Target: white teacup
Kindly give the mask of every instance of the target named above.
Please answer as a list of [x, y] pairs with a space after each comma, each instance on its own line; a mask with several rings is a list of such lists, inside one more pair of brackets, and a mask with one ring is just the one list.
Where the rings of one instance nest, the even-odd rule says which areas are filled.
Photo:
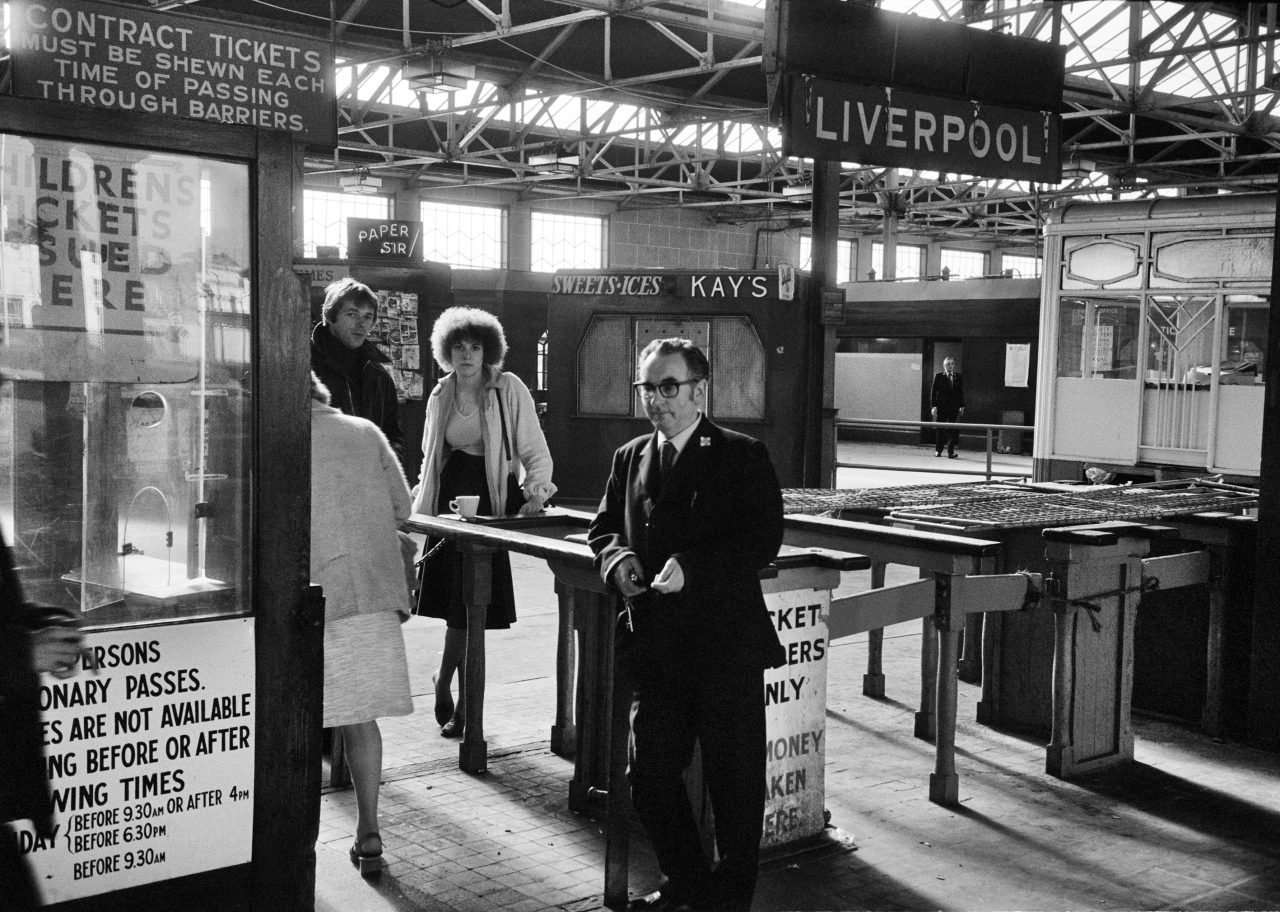
[[461, 495], [450, 501], [449, 506], [452, 511], [463, 518], [473, 518], [477, 515], [480, 499], [479, 495]]

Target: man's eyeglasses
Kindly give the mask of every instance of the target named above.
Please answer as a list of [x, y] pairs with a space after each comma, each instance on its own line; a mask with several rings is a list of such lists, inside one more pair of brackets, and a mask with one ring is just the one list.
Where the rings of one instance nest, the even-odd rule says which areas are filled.
[[642, 398], [649, 399], [654, 398], [655, 392], [663, 398], [670, 399], [677, 395], [681, 386], [699, 383], [698, 378], [679, 381], [671, 380], [664, 380], [656, 385], [648, 382], [636, 382], [632, 384], [633, 388]]

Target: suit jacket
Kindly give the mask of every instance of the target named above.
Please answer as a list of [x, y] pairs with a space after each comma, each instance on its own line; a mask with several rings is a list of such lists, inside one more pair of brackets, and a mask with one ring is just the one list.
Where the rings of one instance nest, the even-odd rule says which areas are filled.
[[33, 667], [29, 619], [35, 608], [25, 601], [7, 545], [0, 538], [0, 733], [0, 822], [31, 818], [39, 835], [51, 836], [54, 816], [44, 765], [43, 733], [40, 706], [40, 679]]
[[783, 665], [786, 657], [764, 602], [757, 573], [777, 556], [783, 538], [783, 512], [780, 485], [764, 444], [750, 437], [720, 427], [703, 416], [667, 477], [660, 482], [656, 432], [634, 439], [615, 452], [606, 491], [589, 531], [589, 542], [606, 585], [611, 583], [606, 572], [617, 556], [630, 549], [639, 557], [649, 583], [660, 572], [669, 557], [676, 556], [684, 573], [684, 589], [670, 596], [649, 592], [635, 600], [632, 633], [620, 625], [620, 655], [634, 670], [688, 669], [693, 662], [709, 662], [708, 669], [728, 663], [761, 669]]
[[959, 372], [955, 373], [953, 382], [948, 380], [945, 372], [939, 372], [934, 375], [931, 389], [930, 400], [930, 406], [938, 409], [938, 420], [954, 420], [959, 410], [965, 406], [964, 400], [963, 381]]

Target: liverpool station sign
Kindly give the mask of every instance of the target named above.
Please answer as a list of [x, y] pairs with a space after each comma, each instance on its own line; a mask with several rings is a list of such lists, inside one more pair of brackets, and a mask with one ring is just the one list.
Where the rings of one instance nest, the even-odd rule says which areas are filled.
[[770, 85], [772, 114], [782, 131], [784, 153], [793, 156], [994, 177], [1051, 182], [1060, 181], [1060, 125], [1066, 51], [1057, 44], [835, 0], [775, 0], [766, 28], [765, 71]]
[[785, 154], [810, 158], [884, 164], [922, 169], [1030, 180], [1058, 181], [1059, 119], [1046, 113], [925, 95], [881, 86], [865, 86], [816, 77], [790, 79], [789, 118], [784, 141]]

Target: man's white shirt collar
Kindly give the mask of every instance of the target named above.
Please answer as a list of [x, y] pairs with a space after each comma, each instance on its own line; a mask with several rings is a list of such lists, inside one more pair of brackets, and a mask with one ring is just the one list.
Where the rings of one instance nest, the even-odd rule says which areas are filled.
[[702, 414], [700, 411], [696, 419], [686, 428], [671, 438], [667, 438], [661, 432], [657, 432], [657, 443], [659, 452], [668, 439], [674, 444], [678, 455], [681, 453], [702, 419]]

